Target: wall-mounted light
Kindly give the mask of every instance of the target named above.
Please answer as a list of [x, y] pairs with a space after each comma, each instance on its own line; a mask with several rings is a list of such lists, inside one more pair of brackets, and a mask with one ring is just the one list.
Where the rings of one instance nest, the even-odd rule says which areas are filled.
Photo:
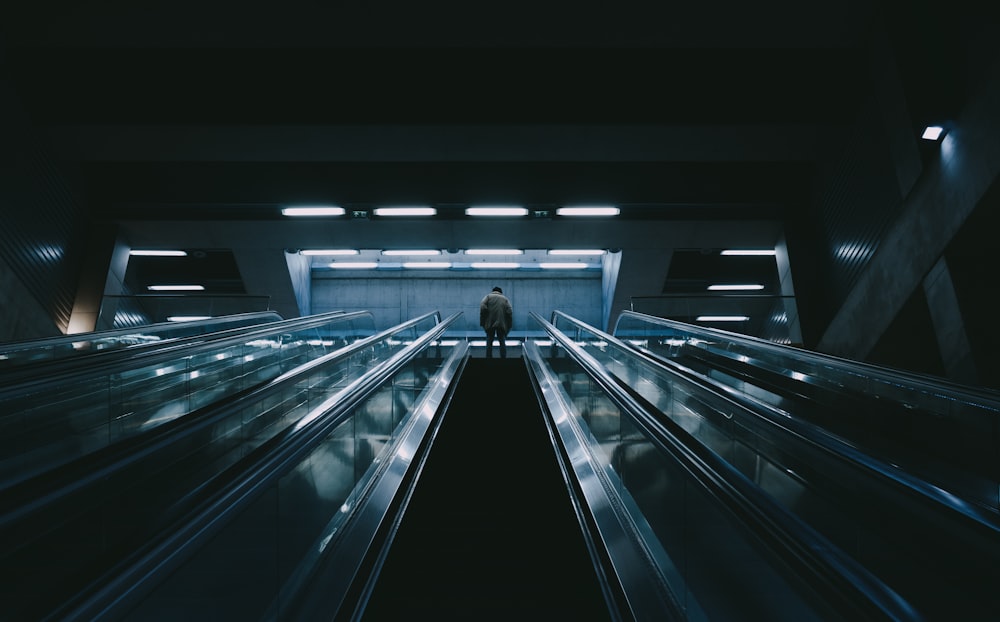
[[944, 132], [944, 128], [940, 126], [927, 126], [923, 131], [921, 138], [925, 140], [931, 141], [935, 141], [940, 139]]
[[282, 208], [282, 214], [286, 216], [340, 216], [345, 214], [344, 208], [335, 206], [305, 206], [303, 207], [290, 207]]

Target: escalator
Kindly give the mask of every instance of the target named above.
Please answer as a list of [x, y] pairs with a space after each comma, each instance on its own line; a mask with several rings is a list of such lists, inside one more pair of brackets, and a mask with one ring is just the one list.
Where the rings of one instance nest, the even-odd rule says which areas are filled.
[[593, 620], [612, 619], [555, 456], [541, 411], [522, 359], [470, 359], [467, 363], [371, 595], [360, 619], [372, 621], [406, 619], [450, 620], [539, 618]]

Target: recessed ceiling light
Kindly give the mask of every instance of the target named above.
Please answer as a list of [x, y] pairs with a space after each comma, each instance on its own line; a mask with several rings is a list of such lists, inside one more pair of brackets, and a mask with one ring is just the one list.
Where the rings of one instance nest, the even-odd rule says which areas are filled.
[[465, 209], [465, 214], [471, 216], [524, 216], [528, 214], [528, 209], [521, 207], [470, 207]]
[[561, 207], [556, 210], [557, 215], [564, 216], [612, 216], [620, 214], [620, 208], [609, 206], [590, 206], [582, 207]]
[[132, 249], [128, 253], [133, 256], [147, 256], [170, 257], [174, 257], [187, 256], [187, 252], [182, 250], [148, 250]]
[[543, 269], [584, 269], [589, 267], [588, 264], [581, 262], [539, 262], [539, 267]]
[[385, 207], [373, 209], [376, 216], [432, 216], [437, 213], [436, 209], [431, 207]]
[[282, 209], [282, 214], [286, 216], [338, 216], [346, 214], [344, 208], [333, 206], [307, 206], [305, 207], [287, 207]]
[[425, 256], [440, 255], [441, 251], [437, 249], [413, 249], [411, 250], [385, 250], [381, 251], [382, 255], [389, 256]]

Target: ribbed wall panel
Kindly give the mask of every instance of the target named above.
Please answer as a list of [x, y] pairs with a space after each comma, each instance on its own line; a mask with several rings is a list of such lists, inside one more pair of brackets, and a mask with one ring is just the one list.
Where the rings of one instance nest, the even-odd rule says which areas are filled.
[[86, 228], [86, 212], [82, 201], [73, 192], [66, 178], [42, 145], [6, 145], [5, 149], [17, 149], [16, 164], [0, 190], [2, 204], [3, 224], [0, 228], [0, 254], [26, 289], [47, 312], [55, 325], [63, 332], [68, 325], [76, 293]]
[[839, 308], [869, 263], [889, 227], [898, 214], [902, 204], [897, 185], [887, 139], [873, 107], [868, 107], [845, 140], [842, 152], [830, 155], [828, 162], [834, 163], [824, 172], [818, 186], [820, 190], [816, 200], [823, 248], [819, 261], [826, 302], [831, 309]]

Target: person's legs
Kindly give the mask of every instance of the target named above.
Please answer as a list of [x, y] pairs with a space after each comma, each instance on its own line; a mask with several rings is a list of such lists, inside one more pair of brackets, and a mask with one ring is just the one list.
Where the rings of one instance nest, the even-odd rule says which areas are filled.
[[496, 336], [496, 329], [490, 328], [486, 328], [486, 358], [492, 358], [493, 342]]
[[498, 331], [497, 336], [499, 340], [499, 345], [500, 357], [504, 359], [506, 358], [506, 335], [503, 331]]

